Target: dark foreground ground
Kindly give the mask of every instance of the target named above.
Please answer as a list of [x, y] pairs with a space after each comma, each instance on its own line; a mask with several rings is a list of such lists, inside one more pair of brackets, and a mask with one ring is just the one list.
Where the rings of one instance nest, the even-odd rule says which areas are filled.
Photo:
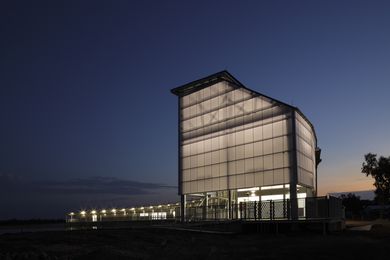
[[173, 260], [184, 259], [390, 259], [390, 225], [386, 223], [374, 224], [371, 231], [347, 231], [325, 235], [321, 233], [305, 232], [297, 232], [285, 234], [212, 234], [155, 228], [151, 227], [128, 229], [106, 230], [55, 231], [7, 234], [0, 235], [0, 259], [137, 259], [169, 259]]

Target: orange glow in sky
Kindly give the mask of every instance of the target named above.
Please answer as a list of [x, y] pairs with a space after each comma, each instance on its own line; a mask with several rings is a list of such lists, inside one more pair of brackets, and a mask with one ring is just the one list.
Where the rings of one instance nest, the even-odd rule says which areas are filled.
[[360, 165], [351, 165], [353, 166], [335, 168], [321, 169], [321, 166], [318, 170], [318, 195], [322, 196], [330, 193], [339, 192], [360, 191], [373, 190], [376, 188], [373, 186], [374, 180], [372, 177], [366, 177], [360, 170]]

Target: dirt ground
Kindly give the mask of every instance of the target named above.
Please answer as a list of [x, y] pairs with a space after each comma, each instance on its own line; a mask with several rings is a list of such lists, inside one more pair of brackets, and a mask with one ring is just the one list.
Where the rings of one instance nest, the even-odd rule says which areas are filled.
[[[163, 229], [151, 227], [127, 229], [107, 230], [50, 231], [44, 232], [6, 234], [0, 235], [0, 259], [136, 259], [272, 259], [388, 259], [390, 244], [390, 222], [375, 222], [370, 231], [346, 231], [324, 235], [319, 233], [305, 232], [296, 232], [284, 234], [212, 234]], [[360, 223], [353, 223], [355, 227]]]

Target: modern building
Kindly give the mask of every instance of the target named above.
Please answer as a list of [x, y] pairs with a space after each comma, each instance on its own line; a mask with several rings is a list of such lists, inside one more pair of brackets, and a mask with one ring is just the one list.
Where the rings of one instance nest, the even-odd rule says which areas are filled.
[[171, 90], [178, 98], [178, 184], [181, 201], [168, 204], [106, 209], [82, 209], [78, 212], [67, 213], [67, 222], [73, 225], [83, 225], [87, 222], [104, 224], [121, 221], [170, 221], [239, 220], [246, 224], [251, 223], [294, 223], [300, 221], [308, 225], [322, 221], [324, 226], [336, 223], [341, 228], [343, 221], [343, 211], [341, 200], [331, 196], [317, 197], [317, 167], [321, 159], [314, 127], [298, 108], [247, 88], [225, 70]]
[[[305, 198], [317, 196], [317, 166], [320, 161], [320, 150], [317, 146], [317, 139], [313, 125], [298, 108], [285, 103], [248, 88], [226, 71], [223, 71], [170, 90], [178, 97], [178, 128], [179, 146], [178, 185], [181, 198], [181, 207], [180, 214], [183, 221], [201, 215], [207, 219], [210, 213], [210, 205], [224, 210], [211, 213], [219, 215], [215, 218], [237, 218], [240, 203], [278, 201], [283, 201], [279, 210], [284, 217], [288, 210], [289, 219], [297, 219], [306, 215], [306, 208]], [[189, 207], [187, 201], [198, 201], [197, 208]], [[268, 206], [259, 214], [269, 214]], [[273, 209], [278, 212], [277, 206]]]

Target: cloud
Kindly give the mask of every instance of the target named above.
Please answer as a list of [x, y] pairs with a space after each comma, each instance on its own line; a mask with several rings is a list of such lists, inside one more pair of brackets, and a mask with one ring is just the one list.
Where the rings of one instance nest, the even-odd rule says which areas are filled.
[[75, 194], [105, 194], [126, 195], [130, 195], [147, 194], [159, 189], [172, 189], [176, 187], [158, 183], [138, 182], [134, 181], [112, 177], [99, 177], [73, 179], [65, 181], [45, 181], [36, 183], [40, 190], [44, 190], [51, 191], [55, 190], [59, 192], [63, 192]]
[[103, 177], [99, 176], [87, 178], [80, 178], [65, 180], [29, 180], [10, 174], [0, 174], [0, 190], [4, 192], [16, 191], [25, 193], [36, 192], [52, 194], [53, 193], [64, 194], [88, 194], [111, 195], [137, 195], [153, 193], [161, 189], [174, 189], [178, 187], [158, 183], [140, 182], [112, 177]]
[[0, 195], [2, 198], [0, 201], [0, 208], [7, 209], [0, 212], [0, 219], [21, 218], [62, 218], [67, 212], [83, 208], [104, 207], [130, 207], [143, 204], [150, 205], [168, 202], [173, 202], [177, 200], [177, 187], [159, 183], [140, 182], [112, 177], [100, 177], [80, 178], [64, 180], [35, 180], [11, 174], [0, 173]]

